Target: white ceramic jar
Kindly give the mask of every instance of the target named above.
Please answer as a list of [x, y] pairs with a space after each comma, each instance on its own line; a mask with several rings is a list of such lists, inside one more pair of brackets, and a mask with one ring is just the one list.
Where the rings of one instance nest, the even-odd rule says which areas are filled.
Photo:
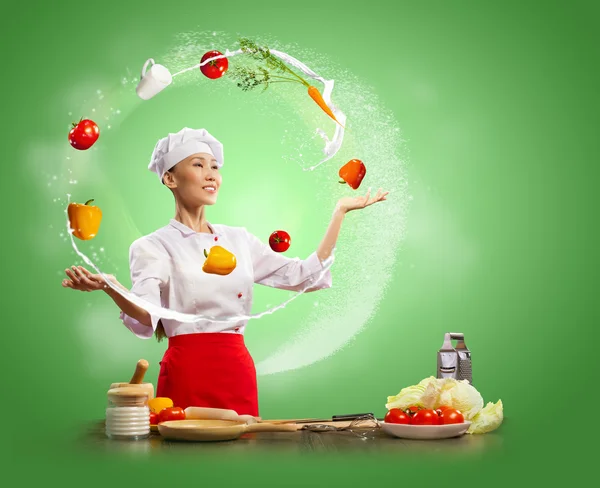
[[112, 439], [127, 440], [137, 440], [147, 438], [150, 434], [150, 411], [147, 404], [148, 396], [148, 392], [138, 388], [121, 387], [110, 389], [107, 394], [108, 402], [106, 410], [106, 425], [105, 429], [107, 437]]

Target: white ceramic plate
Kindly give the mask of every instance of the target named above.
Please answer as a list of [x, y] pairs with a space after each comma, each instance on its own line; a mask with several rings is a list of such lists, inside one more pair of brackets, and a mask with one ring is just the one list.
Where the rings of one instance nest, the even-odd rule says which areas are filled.
[[380, 421], [379, 422], [383, 431], [392, 436], [410, 439], [440, 439], [456, 437], [465, 434], [471, 424], [468, 420], [459, 424], [435, 425], [415, 425], [387, 423]]

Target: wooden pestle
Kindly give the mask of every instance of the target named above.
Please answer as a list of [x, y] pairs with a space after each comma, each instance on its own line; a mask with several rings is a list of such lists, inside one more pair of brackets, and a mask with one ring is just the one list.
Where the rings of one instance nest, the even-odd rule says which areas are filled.
[[140, 359], [136, 365], [136, 369], [129, 383], [132, 384], [142, 384], [144, 376], [149, 366], [148, 361], [144, 359]]
[[154, 398], [154, 387], [152, 383], [148, 382], [144, 383], [143, 380], [147, 370], [149, 367], [149, 363], [144, 359], [140, 359], [137, 364], [135, 371], [129, 382], [116, 382], [111, 384], [110, 388], [116, 388], [129, 387], [142, 388], [148, 391], [148, 399]]

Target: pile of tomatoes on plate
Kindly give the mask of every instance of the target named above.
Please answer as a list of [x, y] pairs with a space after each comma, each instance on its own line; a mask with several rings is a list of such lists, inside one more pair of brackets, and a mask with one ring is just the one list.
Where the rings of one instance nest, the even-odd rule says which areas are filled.
[[441, 406], [436, 409], [427, 409], [422, 407], [412, 406], [404, 410], [397, 408], [393, 408], [388, 411], [384, 418], [385, 423], [420, 425], [442, 425], [464, 423], [465, 420], [463, 415], [459, 410], [446, 406]]

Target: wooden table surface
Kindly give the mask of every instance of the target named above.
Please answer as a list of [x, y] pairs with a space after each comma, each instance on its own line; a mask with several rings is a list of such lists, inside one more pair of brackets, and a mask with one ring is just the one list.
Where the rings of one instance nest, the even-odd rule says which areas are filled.
[[[150, 438], [133, 441], [108, 439], [105, 434], [104, 420], [92, 424], [82, 437], [81, 442], [89, 448], [109, 452], [154, 453], [161, 452], [191, 452], [198, 451], [231, 454], [252, 451], [276, 451], [280, 453], [323, 452], [331, 453], [352, 451], [375, 452], [406, 452], [467, 453], [478, 454], [500, 448], [502, 444], [502, 436], [496, 432], [480, 435], [465, 434], [461, 437], [437, 440], [419, 440], [403, 439], [389, 436], [379, 428], [367, 433], [369, 437], [365, 439], [352, 432], [340, 431], [315, 432], [304, 430], [293, 432], [266, 432], [245, 434], [236, 440], [215, 442], [187, 442], [166, 440], [157, 433], [151, 433]], [[344, 426], [348, 423], [340, 423], [336, 426]]]

